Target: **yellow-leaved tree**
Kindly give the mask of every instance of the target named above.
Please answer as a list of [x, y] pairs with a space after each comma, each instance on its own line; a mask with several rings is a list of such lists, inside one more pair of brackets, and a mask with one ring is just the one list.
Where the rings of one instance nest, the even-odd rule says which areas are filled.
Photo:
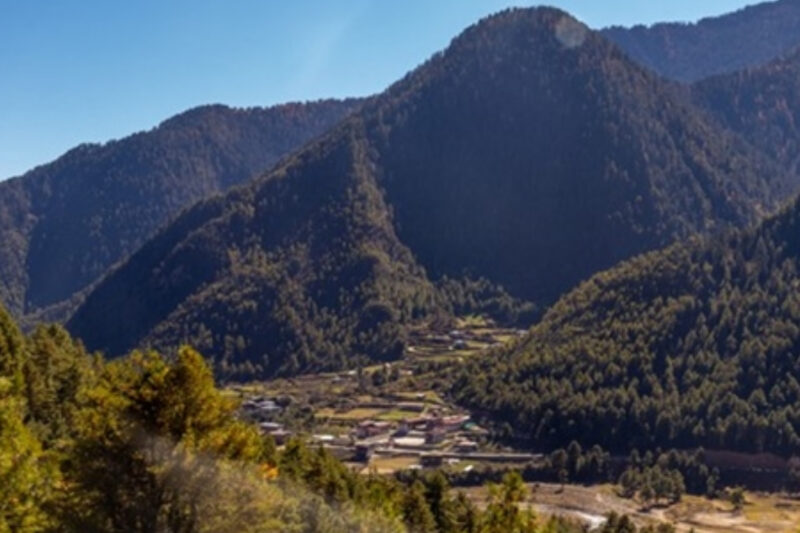
[[257, 464], [274, 462], [257, 430], [233, 417], [235, 404], [215, 387], [212, 373], [203, 358], [194, 350], [183, 347], [172, 364], [154, 352], [137, 352], [126, 358], [106, 365], [95, 387], [88, 392], [88, 404], [82, 415], [70, 476], [78, 484], [77, 497], [70, 506], [69, 521], [81, 530], [154, 531], [260, 531], [279, 515], [282, 499], [272, 506], [262, 491], [277, 490], [268, 485]]
[[46, 507], [52, 502], [53, 491], [59, 484], [59, 477], [56, 463], [43, 451], [40, 443], [23, 422], [24, 407], [22, 398], [13, 393], [12, 381], [5, 377], [0, 377], [0, 533], [38, 531], [44, 530], [53, 525]]

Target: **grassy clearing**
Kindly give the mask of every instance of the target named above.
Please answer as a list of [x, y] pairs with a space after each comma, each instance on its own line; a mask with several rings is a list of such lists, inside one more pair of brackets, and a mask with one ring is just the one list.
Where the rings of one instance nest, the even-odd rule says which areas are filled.
[[[587, 487], [567, 484], [562, 490], [560, 485], [542, 483], [529, 485], [531, 493], [530, 503], [540, 509], [546, 514], [553, 513], [569, 516], [576, 513], [594, 516], [602, 516], [613, 510], [621, 514], [628, 514], [640, 525], [668, 522], [675, 524], [679, 533], [723, 533], [798, 533], [800, 522], [800, 500], [783, 495], [774, 494], [746, 493], [747, 503], [742, 513], [734, 513], [730, 503], [720, 499], [710, 500], [704, 497], [687, 495], [678, 503], [668, 507], [643, 510], [638, 503], [618, 497], [616, 487], [610, 484]], [[467, 488], [466, 493], [479, 505], [485, 505], [487, 493], [485, 487]]]
[[377, 416], [378, 420], [391, 421], [401, 421], [399, 420], [414, 418], [420, 415], [421, 413], [415, 411], [411, 411], [399, 409], [394, 409], [392, 410], [384, 411]]
[[414, 465], [418, 464], [418, 458], [413, 456], [397, 456], [395, 457], [373, 457], [369, 465], [370, 469], [374, 469], [379, 473], [392, 473], [396, 471], [407, 469]]
[[753, 521], [765, 521], [787, 519], [797, 519], [800, 527], [800, 500], [773, 495], [755, 494], [747, 494], [747, 503], [743, 511], [746, 518]]
[[324, 408], [319, 410], [315, 414], [315, 418], [343, 420], [352, 420], [369, 419], [377, 417], [385, 410], [369, 408], [356, 408], [342, 412], [338, 412], [331, 408]]
[[458, 319], [456, 323], [458, 329], [479, 328], [484, 328], [488, 326], [488, 323], [485, 317], [477, 315], [468, 315]]

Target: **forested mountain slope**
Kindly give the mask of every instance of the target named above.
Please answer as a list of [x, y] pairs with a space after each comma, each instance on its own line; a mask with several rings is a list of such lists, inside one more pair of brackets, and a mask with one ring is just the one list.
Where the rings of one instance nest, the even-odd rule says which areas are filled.
[[121, 269], [105, 280], [73, 317], [69, 325], [91, 346], [115, 355], [136, 344], [147, 343], [170, 347], [190, 338], [217, 356], [223, 376], [244, 372], [330, 368], [364, 355], [378, 359], [399, 357], [402, 344], [398, 323], [431, 309], [433, 290], [408, 250], [398, 242], [374, 178], [374, 166], [359, 135], [357, 121], [351, 121], [343, 131], [295, 157], [257, 184], [201, 204], [183, 215], [135, 254]]
[[133, 251], [180, 210], [198, 200], [242, 182], [274, 165], [279, 159], [328, 129], [360, 104], [358, 100], [330, 101], [304, 104], [291, 104], [269, 108], [234, 109], [219, 105], [200, 107], [171, 118], [152, 130], [101, 145], [84, 145], [72, 150], [53, 162], [36, 168], [21, 177], [0, 182], [0, 299], [18, 316], [69, 298], [95, 281], [115, 263]]
[[800, 175], [800, 48], [791, 53], [763, 66], [747, 69], [731, 74], [712, 77], [692, 85], [692, 94], [697, 104], [710, 111], [721, 124], [740, 135], [751, 144], [776, 161], [792, 176]]
[[597, 275], [561, 299], [518, 347], [508, 353], [499, 353], [466, 370], [453, 389], [462, 402], [480, 408], [509, 423], [518, 435], [539, 446], [558, 445], [575, 440], [616, 450], [703, 446], [707, 447], [795, 454], [800, 441], [800, 290], [800, 204], [796, 203], [755, 229], [735, 232], [724, 239], [694, 240], [636, 258]]
[[[262, 533], [287, 532], [322, 533], [368, 532], [373, 533], [583, 533], [586, 527], [576, 521], [554, 517], [541, 517], [533, 510], [520, 509], [530, 497], [520, 473], [508, 471], [481, 508], [452, 488], [445, 471], [433, 470], [409, 476], [364, 475], [339, 460], [326, 448], [311, 445], [303, 434], [292, 437], [280, 447], [255, 424], [242, 418], [240, 399], [233, 391], [218, 389], [215, 378], [202, 355], [186, 345], [168, 359], [155, 352], [136, 352], [111, 362], [92, 356], [59, 325], [38, 326], [26, 337], [0, 303], [0, 530], [6, 532], [57, 531], [63, 533], [106, 532]], [[629, 519], [613, 515], [608, 520], [615, 524], [613, 531], [653, 533], [654, 528], [635, 529]]]
[[398, 354], [407, 320], [451, 307], [434, 285], [441, 278], [485, 278], [517, 297], [546, 304], [589, 275], [633, 255], [694, 233], [747, 224], [774, 207], [786, 185], [781, 174], [742, 142], [706, 120], [678, 90], [632, 62], [612, 44], [561, 11], [545, 8], [504, 11], [467, 29], [450, 47], [370, 102], [331, 133], [248, 186], [192, 208], [111, 275], [90, 295], [68, 326], [90, 346], [115, 355], [144, 342], [164, 347], [185, 339], [230, 365], [257, 364], [266, 372], [337, 366], [360, 356], [380, 360]]
[[800, 3], [795, 0], [779, 0], [757, 4], [723, 16], [707, 18], [691, 24], [679, 23], [662, 23], [651, 26], [636, 26], [631, 28], [613, 27], [603, 30], [603, 34], [622, 48], [636, 61], [668, 78], [685, 82], [693, 82], [712, 75], [731, 72], [745, 68], [764, 64], [800, 45]]

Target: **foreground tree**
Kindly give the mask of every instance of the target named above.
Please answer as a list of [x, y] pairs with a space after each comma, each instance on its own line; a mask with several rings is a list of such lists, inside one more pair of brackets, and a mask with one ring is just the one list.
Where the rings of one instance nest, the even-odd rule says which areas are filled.
[[406, 492], [403, 502], [403, 512], [408, 528], [416, 533], [434, 533], [436, 530], [436, 520], [425, 499], [425, 486], [419, 481], [415, 481]]
[[528, 494], [527, 489], [520, 474], [514, 471], [504, 475], [501, 485], [491, 485], [489, 503], [484, 514], [481, 532], [490, 533], [498, 533], [502, 532], [517, 533], [538, 532], [538, 524], [536, 514], [530, 510], [522, 508]]
[[10, 387], [12, 392], [19, 392], [23, 385], [23, 371], [24, 339], [18, 327], [6, 310], [0, 306], [0, 377], [5, 377], [8, 381], [6, 388]]
[[53, 489], [60, 483], [56, 464], [42, 449], [41, 445], [22, 421], [22, 399], [11, 392], [12, 384], [7, 378], [0, 378], [0, 532], [41, 531], [53, 525], [46, 508], [52, 503]]
[[183, 347], [172, 361], [153, 352], [139, 353], [108, 363], [92, 357], [59, 326], [40, 327], [27, 339], [0, 307], [0, 533], [49, 531], [72, 532], [264, 533], [278, 531], [289, 533], [462, 533], [574, 533], [583, 529], [559, 518], [540, 525], [525, 507], [526, 490], [519, 475], [509, 475], [493, 492], [487, 511], [481, 511], [462, 495], [454, 497], [443, 474], [431, 474], [404, 484], [399, 479], [354, 473], [323, 448], [311, 449], [300, 439], [291, 440], [280, 452], [271, 440], [262, 438], [255, 427], [237, 420], [234, 402], [215, 386], [212, 374], [201, 355]]
[[734, 512], [741, 512], [744, 507], [746, 500], [744, 489], [741, 487], [735, 487], [729, 491], [728, 497], [733, 507]]
[[75, 431], [78, 425], [78, 414], [87, 401], [86, 393], [95, 383], [98, 371], [102, 364], [99, 358], [89, 356], [79, 342], [71, 338], [67, 331], [58, 325], [38, 326], [26, 341], [25, 354], [21, 367], [24, 378], [24, 395], [26, 403], [28, 422], [46, 446], [64, 449], [76, 435]]
[[150, 532], [166, 529], [170, 531], [194, 531], [200, 512], [196, 503], [207, 499], [226, 460], [259, 461], [266, 448], [255, 429], [237, 421], [232, 415], [235, 405], [215, 388], [211, 371], [198, 353], [183, 347], [172, 365], [155, 353], [136, 353], [124, 360], [108, 364], [96, 387], [89, 392], [89, 404], [83, 415], [71, 473], [78, 484], [84, 497], [72, 505], [70, 520], [87, 528]]

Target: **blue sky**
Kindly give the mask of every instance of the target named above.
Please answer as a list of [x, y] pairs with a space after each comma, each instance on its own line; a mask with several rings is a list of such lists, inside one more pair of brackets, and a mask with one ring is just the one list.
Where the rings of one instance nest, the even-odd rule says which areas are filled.
[[[235, 0], [0, 0], [0, 180], [51, 160], [80, 142], [101, 142], [155, 126], [165, 118], [195, 105], [218, 102], [236, 106], [268, 105], [293, 100], [366, 95], [379, 91], [443, 47], [461, 30], [483, 16], [512, 5], [534, 5], [542, 2], [489, 0]], [[564, 8], [593, 27], [679, 20], [687, 21], [732, 11], [756, 0], [553, 0], [546, 3]]]

